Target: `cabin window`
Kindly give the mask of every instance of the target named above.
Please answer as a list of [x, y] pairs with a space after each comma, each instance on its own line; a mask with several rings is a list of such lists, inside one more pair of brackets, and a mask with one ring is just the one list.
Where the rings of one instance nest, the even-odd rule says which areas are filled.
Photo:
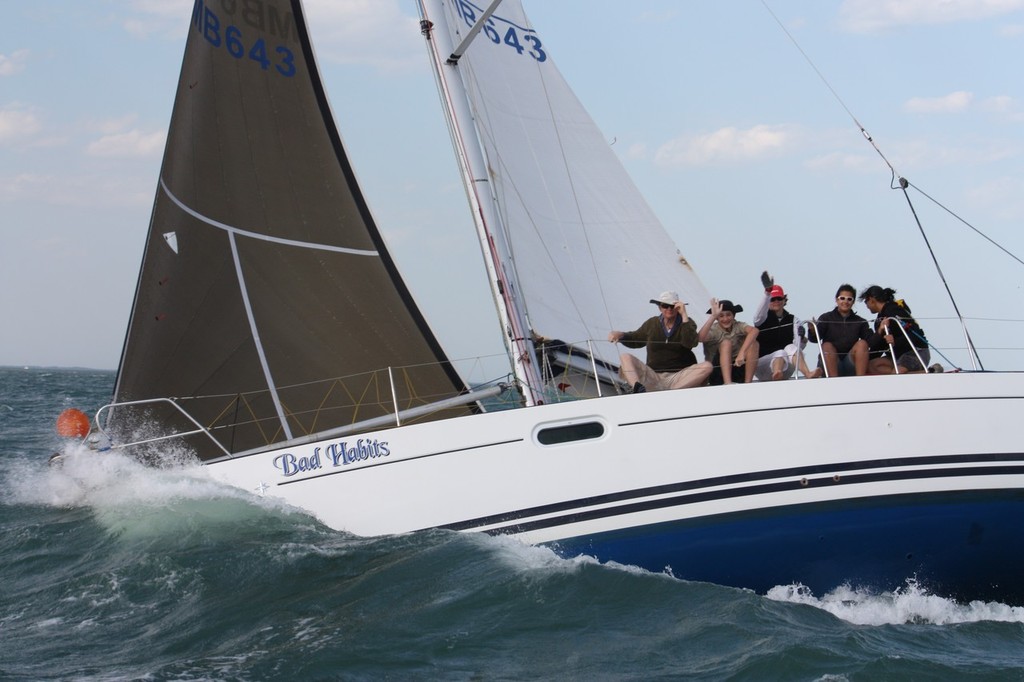
[[599, 438], [604, 435], [605, 429], [602, 423], [594, 421], [547, 427], [538, 430], [536, 437], [539, 442], [544, 445], [552, 445]]

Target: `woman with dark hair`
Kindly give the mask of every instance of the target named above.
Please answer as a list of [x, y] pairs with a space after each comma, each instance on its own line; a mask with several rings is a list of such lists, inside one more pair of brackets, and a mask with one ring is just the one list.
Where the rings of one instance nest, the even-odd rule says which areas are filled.
[[809, 327], [808, 334], [810, 341], [822, 345], [817, 369], [812, 375], [816, 377], [823, 376], [823, 370], [827, 369], [827, 377], [848, 376], [862, 376], [868, 374], [869, 354], [868, 341], [873, 333], [867, 321], [852, 310], [858, 292], [852, 285], [844, 283], [839, 286], [835, 295], [836, 305], [834, 309], [818, 316]]
[[929, 345], [923, 331], [911, 314], [911, 310], [903, 300], [895, 300], [895, 289], [872, 285], [863, 290], [859, 297], [876, 316], [874, 323], [874, 333], [868, 341], [872, 357], [869, 363], [868, 374], [887, 374], [925, 371], [930, 358]]

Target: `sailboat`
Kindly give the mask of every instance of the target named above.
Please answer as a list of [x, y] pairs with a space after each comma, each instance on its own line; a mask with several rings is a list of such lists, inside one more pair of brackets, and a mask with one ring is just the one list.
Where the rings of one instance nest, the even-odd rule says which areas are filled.
[[[820, 593], [844, 584], [895, 590], [911, 578], [943, 596], [1024, 603], [1018, 569], [1024, 558], [1024, 459], [1020, 436], [1009, 427], [1024, 407], [1024, 374], [975, 372], [766, 383], [635, 394], [624, 393], [616, 376], [619, 351], [605, 340], [610, 320], [633, 320], [640, 304], [672, 282], [685, 301], [706, 302], [709, 296], [685, 257], [673, 244], [562, 77], [518, 1], [420, 0], [421, 28], [434, 69], [478, 236], [509, 357], [510, 375], [494, 384], [471, 386], [460, 377], [407, 289], [359, 187], [322, 85], [300, 0], [263, 0], [256, 9], [196, 0], [137, 288], [112, 402], [96, 414], [96, 425], [113, 445], [139, 454], [178, 446], [199, 459], [216, 480], [303, 508], [334, 529], [367, 536], [439, 529], [509, 535], [572, 556], [581, 554], [690, 579], [757, 590], [797, 583]], [[879, 436], [886, 446], [873, 450], [849, 435], [851, 422]], [[515, 409], [493, 409], [499, 396], [516, 403]]]

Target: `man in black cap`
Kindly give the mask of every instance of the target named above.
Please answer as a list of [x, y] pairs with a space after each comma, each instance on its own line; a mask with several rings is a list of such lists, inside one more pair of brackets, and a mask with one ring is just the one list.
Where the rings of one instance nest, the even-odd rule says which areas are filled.
[[742, 312], [742, 306], [723, 299], [711, 298], [711, 307], [707, 312], [710, 316], [699, 331], [698, 338], [704, 345], [704, 354], [714, 367], [708, 382], [712, 385], [739, 383], [751, 383], [758, 358], [757, 328], [735, 319], [735, 313]]
[[666, 291], [649, 301], [658, 306], [660, 314], [646, 320], [637, 330], [629, 332], [611, 331], [608, 336], [609, 342], [622, 344], [629, 348], [646, 347], [647, 357], [646, 364], [632, 354], [624, 353], [620, 355], [620, 374], [635, 393], [639, 392], [685, 388], [702, 385], [711, 373], [711, 365], [707, 362], [698, 362], [692, 350], [697, 344], [696, 323], [687, 315], [686, 306], [674, 291]]

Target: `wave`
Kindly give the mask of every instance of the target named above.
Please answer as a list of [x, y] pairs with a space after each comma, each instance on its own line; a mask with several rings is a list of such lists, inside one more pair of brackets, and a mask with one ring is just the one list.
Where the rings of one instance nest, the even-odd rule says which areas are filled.
[[179, 533], [188, 528], [202, 528], [209, 533], [218, 526], [230, 526], [263, 520], [273, 516], [287, 517], [286, 525], [294, 524], [296, 518], [305, 524], [315, 523], [311, 517], [273, 498], [262, 498], [215, 481], [201, 464], [179, 457], [174, 464], [162, 467], [149, 466], [116, 451], [97, 453], [82, 445], [72, 444], [66, 448], [58, 465], [50, 466], [26, 458], [11, 463], [6, 472], [2, 502], [8, 504], [35, 505], [65, 509], [89, 509], [100, 525], [113, 535], [145, 537]]
[[997, 602], [974, 601], [966, 604], [930, 593], [913, 578], [908, 578], [901, 589], [880, 592], [844, 585], [817, 598], [809, 589], [800, 584], [777, 586], [768, 591], [766, 597], [776, 601], [813, 606], [828, 612], [845, 621], [860, 625], [917, 624], [946, 625], [990, 621], [1024, 623], [1024, 607], [1011, 606]]
[[[67, 447], [61, 466], [50, 467], [24, 458], [9, 464], [2, 493], [4, 503], [87, 510], [109, 537], [180, 547], [209, 542], [276, 539], [274, 559], [290, 562], [333, 558], [373, 546], [375, 552], [407, 551], [423, 559], [446, 546], [464, 558], [477, 555], [471, 563], [483, 574], [506, 572], [505, 578], [537, 584], [549, 580], [573, 579], [587, 573], [592, 579], [618, 581], [612, 574], [679, 583], [670, 573], [652, 573], [633, 566], [600, 562], [587, 555], [565, 558], [551, 548], [527, 545], [513, 538], [437, 531], [392, 538], [359, 538], [327, 529], [309, 515], [271, 497], [260, 497], [213, 480], [205, 467], [174, 452], [165, 452], [169, 466], [153, 467], [116, 452], [96, 453], [81, 445]], [[962, 603], [931, 593], [911, 576], [902, 588], [887, 593], [845, 585], [819, 597], [801, 584], [776, 586], [765, 595], [768, 600], [817, 608], [853, 625], [929, 624], [944, 625], [992, 621], [1024, 624], [1024, 608], [993, 602]], [[593, 570], [607, 577], [594, 579]]]

